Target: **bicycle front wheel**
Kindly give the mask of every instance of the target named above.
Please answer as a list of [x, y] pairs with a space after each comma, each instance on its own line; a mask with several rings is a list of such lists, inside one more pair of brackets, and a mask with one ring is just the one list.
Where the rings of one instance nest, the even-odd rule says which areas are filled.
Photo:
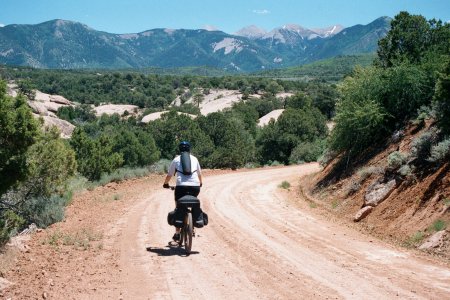
[[189, 254], [190, 254], [192, 248], [193, 228], [192, 213], [190, 212], [187, 213], [186, 220], [184, 230], [184, 236], [183, 234], [185, 249], [188, 255]]

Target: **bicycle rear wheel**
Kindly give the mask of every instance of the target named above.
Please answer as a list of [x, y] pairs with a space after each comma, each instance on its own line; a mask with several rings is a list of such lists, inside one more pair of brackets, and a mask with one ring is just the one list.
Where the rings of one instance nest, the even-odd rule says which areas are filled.
[[185, 221], [185, 225], [182, 231], [184, 231], [184, 236], [183, 234], [185, 249], [188, 255], [189, 254], [190, 254], [192, 247], [193, 228], [192, 213], [190, 212], [188, 212]]

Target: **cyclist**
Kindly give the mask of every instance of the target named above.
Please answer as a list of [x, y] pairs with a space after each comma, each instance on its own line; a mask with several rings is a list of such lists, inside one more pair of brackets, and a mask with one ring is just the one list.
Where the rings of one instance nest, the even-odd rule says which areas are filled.
[[[169, 188], [169, 182], [172, 176], [176, 176], [176, 185], [174, 194], [175, 196], [175, 204], [177, 204], [177, 200], [186, 195], [191, 195], [196, 197], [200, 192], [200, 188], [202, 185], [202, 179], [201, 168], [197, 158], [190, 153], [191, 146], [189, 142], [183, 140], [179, 145], [180, 155], [176, 156], [171, 163], [163, 185], [164, 188]], [[174, 241], [179, 241], [181, 228], [177, 228], [173, 238]]]

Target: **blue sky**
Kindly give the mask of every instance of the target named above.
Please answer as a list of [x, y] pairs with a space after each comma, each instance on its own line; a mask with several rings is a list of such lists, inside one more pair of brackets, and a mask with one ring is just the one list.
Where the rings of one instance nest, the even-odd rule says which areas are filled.
[[95, 29], [115, 33], [135, 33], [155, 28], [194, 29], [212, 27], [232, 34], [246, 25], [255, 25], [266, 30], [270, 30], [288, 23], [293, 23], [309, 28], [317, 28], [340, 24], [346, 27], [358, 24], [367, 24], [381, 16], [394, 17], [398, 12], [405, 10], [413, 14], [421, 14], [428, 19], [435, 18], [450, 22], [450, 0], [342, 0], [338, 1], [330, 0], [228, 0], [224, 1], [202, 0], [82, 0], [0, 0], [0, 26], [11, 24], [35, 24], [54, 19], [63, 19], [81, 22]]

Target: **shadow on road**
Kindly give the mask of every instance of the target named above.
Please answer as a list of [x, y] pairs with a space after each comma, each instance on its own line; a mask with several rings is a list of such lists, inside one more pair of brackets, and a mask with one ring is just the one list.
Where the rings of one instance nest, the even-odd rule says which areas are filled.
[[[146, 247], [146, 250], [149, 252], [155, 253], [159, 256], [176, 256], [174, 255], [181, 256], [188, 256], [186, 253], [185, 249], [181, 247], [176, 243], [169, 243], [168, 245], [163, 248], [153, 247]], [[195, 255], [200, 253], [197, 251], [191, 251], [190, 255]]]

